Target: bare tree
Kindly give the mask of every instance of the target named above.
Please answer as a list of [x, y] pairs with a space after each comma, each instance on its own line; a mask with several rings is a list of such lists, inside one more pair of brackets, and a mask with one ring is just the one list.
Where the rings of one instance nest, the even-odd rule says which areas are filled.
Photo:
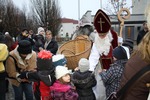
[[110, 0], [106, 7], [107, 8], [103, 8], [108, 14], [113, 15], [117, 15], [118, 11], [122, 8], [128, 8], [130, 10], [133, 6], [131, 5], [127, 5], [127, 0]]
[[11, 1], [9, 0], [0, 0], [0, 21], [1, 19], [0, 24], [0, 31], [6, 32], [7, 30], [10, 34], [11, 35], [16, 37], [20, 32], [20, 29], [25, 28], [31, 29], [33, 28], [34, 30], [37, 24], [36, 21], [34, 21], [33, 17], [32, 17], [28, 15], [27, 15], [26, 11], [27, 13], [27, 6], [26, 8], [25, 4], [23, 8], [25, 9], [22, 10], [15, 6], [12, 0]]
[[8, 1], [5, 6], [4, 14], [3, 15], [3, 20], [2, 18], [3, 22], [4, 23], [2, 23], [4, 27], [4, 31], [7, 31], [11, 33], [11, 35], [16, 37], [18, 34], [16, 34], [16, 30], [17, 28], [21, 28], [27, 26], [25, 22], [26, 22], [26, 17], [25, 12], [22, 11], [13, 4], [13, 2], [8, 0]]
[[[120, 18], [124, 18], [122, 17], [126, 18], [124, 17], [126, 16], [130, 13], [128, 11], [121, 10], [122, 8], [127, 8], [129, 11], [133, 6], [126, 1], [128, 1], [130, 0], [109, 0], [109, 2], [106, 7], [107, 8], [102, 8], [108, 13], [106, 14], [112, 15], [114, 16], [110, 16], [112, 20], [113, 19], [118, 20], [118, 26], [120, 26], [119, 30], [117, 30], [121, 32], [121, 29], [123, 28], [121, 28], [124, 22], [119, 20], [119, 18], [118, 19], [117, 14], [121, 14], [118, 16], [122, 16]], [[122, 11], [120, 12], [119, 13], [120, 10]], [[135, 1], [137, 2], [138, 0]]]
[[6, 1], [9, 1], [7, 0], [0, 0], [0, 21], [1, 19], [0, 24], [0, 32], [3, 32], [4, 28], [3, 24], [4, 22], [3, 18], [5, 18], [4, 13], [5, 15], [5, 9]]
[[59, 6], [57, 0], [30, 0], [32, 4], [31, 8], [32, 10], [33, 17], [36, 18], [33, 20], [36, 20], [39, 24], [39, 26], [43, 26], [47, 29], [51, 30], [54, 36], [57, 35], [60, 27], [61, 21], [61, 15]]

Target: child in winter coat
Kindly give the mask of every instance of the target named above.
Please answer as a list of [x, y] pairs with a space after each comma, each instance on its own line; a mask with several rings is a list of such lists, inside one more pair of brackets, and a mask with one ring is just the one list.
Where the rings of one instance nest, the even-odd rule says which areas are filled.
[[[50, 91], [49, 86], [50, 86], [54, 83], [55, 79], [55, 74], [54, 70], [56, 69], [52, 66], [52, 53], [49, 51], [43, 50], [38, 53], [37, 63], [38, 73], [40, 74], [39, 77], [40, 79], [41, 77], [42, 81], [35, 82], [34, 85], [34, 90], [35, 90], [34, 94], [37, 95], [39, 94], [40, 91], [41, 97], [42, 99], [40, 100], [52, 100], [51, 96], [50, 95]], [[39, 88], [39, 92], [37, 91]], [[44, 77], [45, 75], [46, 77]], [[43, 79], [45, 78], [45, 80]]]
[[49, 86], [51, 86], [55, 81], [55, 68], [52, 64], [52, 53], [49, 51], [43, 50], [38, 53], [37, 62], [37, 71], [35, 72], [29, 72], [19, 73], [21, 74], [21, 78], [24, 79], [24, 78], [30, 81], [34, 81], [33, 87], [34, 91], [34, 93], [36, 100], [54, 100], [51, 97], [50, 93], [50, 89]]
[[81, 58], [78, 65], [78, 70], [74, 72], [71, 78], [71, 80], [74, 84], [76, 88], [77, 92], [79, 96], [78, 100], [96, 100], [95, 95], [92, 89], [92, 86], [93, 88], [96, 84], [97, 83], [94, 75], [90, 70], [89, 72], [89, 61], [87, 59], [83, 58]]
[[57, 66], [55, 70], [55, 74], [56, 78], [57, 79], [53, 85], [53, 86], [50, 87], [51, 92], [51, 96], [53, 100], [76, 100], [78, 99], [78, 95], [74, 88], [70, 85], [70, 80], [69, 69], [68, 71], [67, 67], [63, 66]]
[[109, 96], [112, 92], [116, 92], [118, 89], [120, 82], [122, 74], [123, 71], [126, 63], [128, 59], [130, 54], [129, 53], [129, 49], [127, 47], [121, 46], [116, 47], [113, 51], [113, 55], [114, 63], [109, 66], [111, 67], [107, 70], [101, 70], [100, 73], [99, 73], [103, 81], [106, 88], [106, 96], [109, 97]]

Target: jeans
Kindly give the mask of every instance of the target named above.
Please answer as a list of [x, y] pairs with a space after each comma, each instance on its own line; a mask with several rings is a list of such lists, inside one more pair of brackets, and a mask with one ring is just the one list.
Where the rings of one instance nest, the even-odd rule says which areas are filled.
[[0, 79], [0, 100], [5, 100], [6, 87], [6, 80], [4, 79]]
[[24, 82], [26, 83], [21, 83], [19, 86], [19, 87], [12, 85], [14, 90], [15, 96], [15, 100], [23, 100], [23, 93], [24, 91], [26, 100], [33, 100], [33, 94], [32, 83], [28, 83]]

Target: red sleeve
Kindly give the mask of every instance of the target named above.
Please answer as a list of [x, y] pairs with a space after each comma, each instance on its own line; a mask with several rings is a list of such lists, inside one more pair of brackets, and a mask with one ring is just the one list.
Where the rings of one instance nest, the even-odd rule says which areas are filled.
[[15, 43], [11, 46], [11, 50], [10, 51], [14, 50], [17, 46], [18, 44], [18, 42], [13, 42]]
[[113, 38], [113, 41], [111, 43], [113, 47], [114, 48], [118, 46], [118, 36], [116, 32], [115, 31], [111, 29], [111, 33]]

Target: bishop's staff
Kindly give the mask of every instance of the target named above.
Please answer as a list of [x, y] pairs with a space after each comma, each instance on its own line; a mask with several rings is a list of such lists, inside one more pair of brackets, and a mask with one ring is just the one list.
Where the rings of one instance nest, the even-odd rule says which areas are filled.
[[[130, 18], [130, 11], [126, 8], [121, 8], [117, 15], [118, 18], [121, 23], [120, 24], [120, 32], [119, 36], [122, 37], [122, 31], [124, 24], [124, 20], [126, 20]], [[121, 16], [123, 11], [124, 11], [128, 14], [125, 16]]]

